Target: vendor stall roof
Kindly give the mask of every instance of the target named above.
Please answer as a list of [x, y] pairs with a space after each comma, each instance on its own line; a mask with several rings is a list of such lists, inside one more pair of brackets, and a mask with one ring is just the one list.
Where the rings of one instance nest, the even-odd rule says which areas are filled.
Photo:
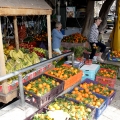
[[26, 15], [24, 16], [29, 15], [51, 15], [52, 13], [52, 8], [43, 0], [0, 0], [0, 16], [22, 16]]

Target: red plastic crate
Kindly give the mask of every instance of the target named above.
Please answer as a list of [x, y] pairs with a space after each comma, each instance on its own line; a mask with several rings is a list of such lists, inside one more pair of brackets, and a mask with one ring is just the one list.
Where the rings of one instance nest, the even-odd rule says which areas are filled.
[[[116, 72], [116, 77], [114, 78], [106, 77], [97, 75], [96, 77], [96, 81], [104, 85], [108, 85], [109, 87], [114, 88], [116, 81], [117, 77], [117, 73]], [[105, 70], [109, 72], [111, 72], [111, 69], [106, 69], [102, 68], [98, 71]]]
[[96, 81], [104, 85], [108, 85], [109, 87], [114, 88], [116, 81], [116, 79], [108, 78], [100, 76], [96, 76]]

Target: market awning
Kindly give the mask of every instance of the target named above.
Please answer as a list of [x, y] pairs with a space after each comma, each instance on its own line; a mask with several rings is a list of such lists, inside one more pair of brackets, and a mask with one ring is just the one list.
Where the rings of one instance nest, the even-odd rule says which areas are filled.
[[51, 15], [52, 13], [52, 8], [43, 0], [0, 0], [0, 16], [17, 16], [32, 15]]

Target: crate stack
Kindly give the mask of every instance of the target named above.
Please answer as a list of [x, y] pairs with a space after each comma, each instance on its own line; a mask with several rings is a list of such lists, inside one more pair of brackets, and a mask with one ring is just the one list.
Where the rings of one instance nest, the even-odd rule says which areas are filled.
[[[97, 76], [98, 76], [101, 69], [105, 70], [110, 70], [110, 67], [109, 67], [105, 65], [94, 64], [90, 65], [83, 65], [80, 69], [73, 67], [70, 65], [64, 64], [64, 65], [54, 68], [51, 69], [47, 71], [43, 74], [31, 80], [24, 83], [24, 90], [25, 98], [26, 102], [38, 108], [38, 111], [33, 114], [32, 115], [27, 117], [26, 120], [31, 120], [36, 118], [36, 115], [47, 118], [49, 117], [44, 115], [47, 115], [51, 111], [61, 110], [63, 113], [59, 113], [59, 115], [63, 117], [64, 112], [68, 112], [66, 113], [69, 114], [69, 117], [62, 120], [70, 120], [70, 118], [73, 118], [73, 120], [80, 119], [90, 120], [97, 119], [99, 118], [107, 107], [109, 105], [110, 105], [116, 94], [116, 90], [115, 89], [108, 86], [108, 84], [104, 84], [97, 81]], [[46, 88], [49, 88], [47, 87], [46, 83], [50, 85], [57, 85], [53, 87], [49, 87], [51, 88], [50, 90], [45, 92]], [[43, 79], [42, 76], [46, 76], [48, 78]], [[61, 79], [61, 75], [65, 76]], [[111, 67], [115, 70], [117, 68]], [[62, 71], [66, 72], [65, 73], [64, 75]], [[54, 79], [54, 82], [50, 81]], [[72, 75], [69, 77], [67, 76]], [[63, 78], [68, 77], [65, 79]], [[71, 86], [76, 85], [73, 87]], [[42, 92], [44, 91], [45, 93]], [[65, 94], [60, 94], [63, 93]]]
[[87, 78], [92, 79], [90, 80], [95, 80], [96, 75], [99, 69], [100, 69], [100, 65], [96, 64], [91, 64], [93, 65], [85, 65], [80, 68], [81, 71], [82, 69], [83, 73], [83, 74], [81, 82], [82, 82]]

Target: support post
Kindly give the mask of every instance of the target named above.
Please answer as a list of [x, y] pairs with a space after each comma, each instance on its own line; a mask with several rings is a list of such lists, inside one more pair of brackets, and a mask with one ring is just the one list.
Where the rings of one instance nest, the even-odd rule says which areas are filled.
[[14, 31], [15, 39], [16, 49], [18, 52], [19, 48], [19, 44], [18, 31], [17, 21], [17, 17], [15, 15], [14, 17], [14, 21], [13, 19], [14, 25]]
[[21, 106], [24, 107], [25, 103], [24, 92], [22, 80], [22, 74], [19, 74], [18, 76], [19, 88], [20, 98]]
[[[4, 56], [3, 43], [2, 36], [1, 23], [1, 16], [0, 18], [0, 76], [2, 76], [6, 75], [5, 61]], [[8, 84], [7, 86], [7, 81], [4, 81], [2, 84], [3, 91], [1, 91], [5, 94], [9, 93], [8, 92], [8, 88], [7, 90]]]
[[48, 37], [48, 52], [49, 56], [48, 54], [50, 60], [51, 57], [52, 59], [52, 49], [51, 45], [52, 47], [51, 42], [51, 20], [50, 15], [47, 15], [47, 25]]
[[72, 55], [72, 65], [74, 68], [74, 52]]

